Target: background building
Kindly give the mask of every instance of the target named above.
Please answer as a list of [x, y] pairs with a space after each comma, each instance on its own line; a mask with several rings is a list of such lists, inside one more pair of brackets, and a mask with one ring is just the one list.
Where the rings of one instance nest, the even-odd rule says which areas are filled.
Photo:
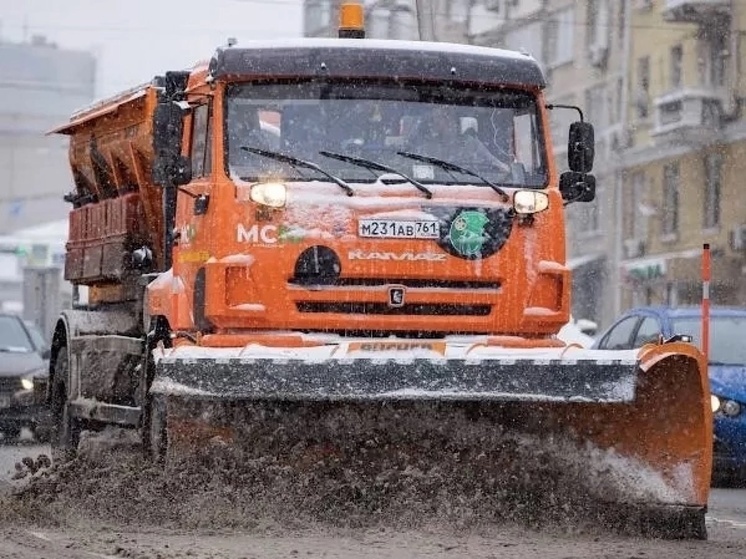
[[[713, 302], [739, 304], [746, 300], [746, 210], [740, 177], [746, 176], [746, 120], [743, 112], [746, 84], [740, 69], [745, 52], [746, 4], [729, 0], [424, 0], [411, 2], [416, 25], [426, 18], [433, 40], [469, 43], [527, 51], [537, 59], [546, 73], [548, 102], [578, 105], [596, 128], [596, 155], [597, 199], [594, 203], [568, 206], [568, 264], [573, 270], [573, 316], [593, 320], [603, 327], [631, 305], [651, 303], [677, 304], [697, 303], [701, 300], [700, 259], [703, 242], [710, 243], [713, 250]], [[566, 168], [566, 148], [568, 124], [578, 117], [575, 112], [557, 109], [553, 111], [553, 140], [560, 170]], [[307, 15], [324, 5], [324, 25], [306, 25], [306, 35], [336, 33], [337, 1], [306, 0]], [[369, 13], [389, 2], [367, 2]]]
[[46, 131], [68, 119], [71, 112], [91, 102], [94, 97], [96, 60], [91, 53], [61, 49], [40, 36], [34, 36], [27, 42], [18, 43], [4, 42], [0, 36], [0, 234], [66, 217], [69, 208], [62, 198], [71, 187], [72, 179], [67, 161], [67, 142], [65, 137], [45, 136]]
[[630, 143], [624, 155], [625, 171], [622, 238], [625, 252], [620, 269], [623, 306], [650, 303], [676, 304], [697, 303], [701, 300], [700, 259], [702, 243], [710, 243], [713, 251], [713, 279], [711, 296], [716, 304], [742, 304], [746, 299], [744, 273], [746, 242], [746, 208], [741, 190], [746, 170], [746, 124], [743, 111], [745, 86], [740, 70], [746, 47], [741, 38], [746, 28], [746, 5], [740, 2], [662, 0], [639, 3], [632, 16], [632, 46], [630, 54], [630, 108], [627, 121]]
[[[620, 131], [623, 127], [626, 80], [625, 54], [627, 42], [627, 2], [604, 0], [581, 2], [570, 0], [484, 0], [468, 2], [471, 12], [466, 18], [468, 43], [526, 51], [539, 61], [546, 74], [548, 85], [546, 95], [550, 103], [575, 105], [583, 110], [585, 118], [594, 124], [596, 132], [596, 159], [594, 170], [597, 180], [597, 196], [595, 202], [568, 206], [568, 264], [573, 270], [573, 316], [603, 323], [615, 315], [616, 272], [615, 233], [618, 216], [614, 210], [615, 186], [621, 183], [618, 153]], [[567, 135], [570, 123], [578, 118], [577, 112], [565, 109], [555, 109], [552, 114], [553, 141], [559, 169], [567, 169]], [[451, 0], [462, 6], [461, 0]]]

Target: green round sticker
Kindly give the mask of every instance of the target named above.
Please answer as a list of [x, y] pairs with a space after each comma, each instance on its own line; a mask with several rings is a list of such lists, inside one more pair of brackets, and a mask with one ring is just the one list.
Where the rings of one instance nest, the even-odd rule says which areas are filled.
[[467, 257], [480, 255], [484, 244], [487, 240], [485, 233], [485, 227], [489, 221], [488, 217], [481, 211], [462, 211], [453, 221], [449, 229], [448, 239], [455, 250], [463, 256]]

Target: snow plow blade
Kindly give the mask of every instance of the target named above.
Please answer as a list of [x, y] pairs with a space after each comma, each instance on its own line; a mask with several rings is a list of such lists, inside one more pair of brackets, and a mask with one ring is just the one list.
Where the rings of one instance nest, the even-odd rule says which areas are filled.
[[[160, 436], [167, 465], [201, 458], [235, 457], [232, 468], [261, 465], [263, 476], [271, 463], [283, 477], [283, 499], [294, 493], [289, 479], [323, 497], [314, 512], [345, 509], [344, 518], [414, 516], [468, 508], [469, 517], [511, 519], [540, 524], [547, 520], [601, 523], [638, 533], [671, 538], [706, 538], [705, 519], [712, 459], [712, 434], [709, 389], [701, 354], [688, 343], [669, 343], [628, 351], [583, 350], [578, 347], [513, 348], [471, 342], [347, 342], [295, 348], [249, 347], [239, 349], [182, 347], [156, 351], [155, 378], [151, 388], [163, 432]], [[300, 494], [295, 506], [316, 502]]]

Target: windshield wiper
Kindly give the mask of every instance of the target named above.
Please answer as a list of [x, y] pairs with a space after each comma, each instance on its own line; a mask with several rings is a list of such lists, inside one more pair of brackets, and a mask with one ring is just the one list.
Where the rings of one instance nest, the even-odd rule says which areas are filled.
[[433, 194], [425, 185], [401, 172], [392, 167], [362, 158], [326, 151], [318, 152], [323, 156], [338, 160], [369, 169], [384, 172], [388, 172], [396, 174], [400, 176], [424, 193], [428, 199], [432, 198]]
[[501, 196], [504, 203], [510, 200], [509, 196], [501, 187], [475, 172], [453, 163], [436, 158], [408, 152], [401, 151], [397, 151], [398, 155], [415, 160], [432, 164], [437, 166], [447, 171], [453, 171], [468, 175], [477, 178], [490, 187]]
[[303, 167], [317, 171], [328, 178], [333, 182], [339, 186], [350, 196], [354, 196], [354, 191], [351, 186], [341, 179], [322, 169], [320, 166], [313, 162], [297, 158], [293, 156], [263, 149], [246, 146], [242, 146], [241, 149], [265, 157], [277, 160], [277, 161], [284, 162], [297, 167]]

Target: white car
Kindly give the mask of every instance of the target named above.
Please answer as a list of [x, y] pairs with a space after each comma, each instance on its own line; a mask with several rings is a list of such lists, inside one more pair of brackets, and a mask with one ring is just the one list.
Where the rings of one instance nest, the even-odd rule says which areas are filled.
[[585, 332], [595, 332], [597, 325], [593, 322], [585, 319], [581, 319], [576, 321], [571, 317], [571, 321], [562, 327], [557, 336], [561, 340], [566, 343], [575, 343], [580, 345], [585, 348], [590, 348], [596, 339]]

